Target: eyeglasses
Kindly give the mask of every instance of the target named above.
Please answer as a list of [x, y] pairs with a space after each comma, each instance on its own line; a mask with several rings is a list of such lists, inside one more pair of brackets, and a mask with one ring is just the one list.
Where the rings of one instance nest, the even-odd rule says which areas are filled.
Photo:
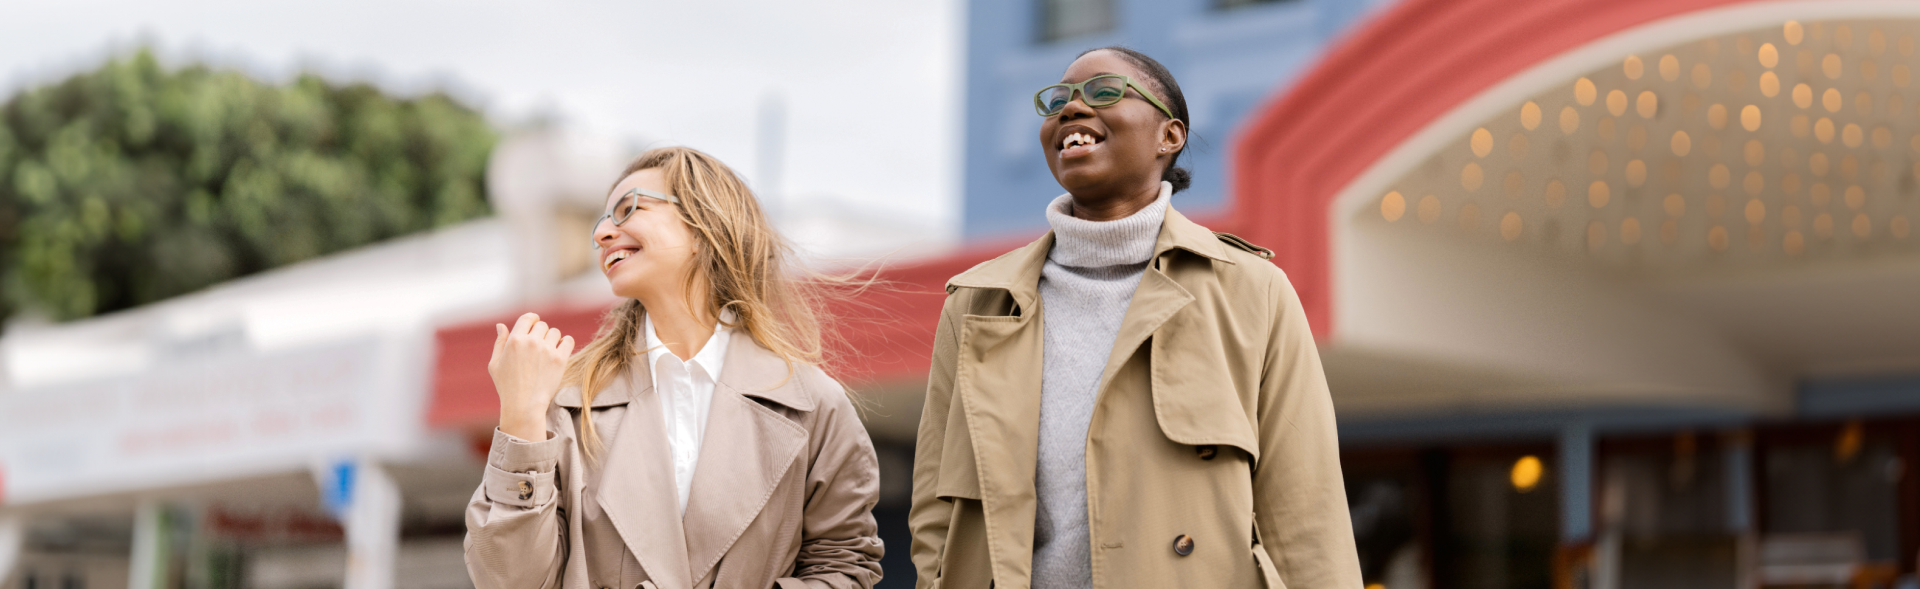
[[[681, 202], [677, 197], [636, 187], [630, 190], [617, 199], [610, 208], [591, 225], [592, 234], [597, 235], [598, 228], [603, 221], [612, 219], [614, 225], [619, 226], [629, 219], [638, 207], [638, 202], [637, 198], [642, 196], [676, 204]], [[598, 240], [594, 239], [595, 246], [598, 247]]]
[[1074, 92], [1078, 91], [1084, 103], [1091, 107], [1106, 107], [1117, 103], [1125, 97], [1126, 89], [1130, 87], [1170, 118], [1176, 118], [1166, 106], [1150, 92], [1128, 76], [1113, 74], [1106, 74], [1093, 77], [1076, 84], [1057, 84], [1045, 87], [1034, 95], [1034, 105], [1039, 116], [1048, 117], [1059, 115], [1072, 99]]

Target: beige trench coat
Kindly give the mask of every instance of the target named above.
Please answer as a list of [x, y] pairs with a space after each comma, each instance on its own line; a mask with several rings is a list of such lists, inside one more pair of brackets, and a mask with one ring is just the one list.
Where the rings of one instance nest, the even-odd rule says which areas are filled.
[[[1362, 584], [1343, 486], [1332, 405], [1317, 350], [1297, 296], [1282, 272], [1238, 238], [1219, 236], [1170, 209], [1103, 374], [1087, 440], [1086, 471], [1093, 588], [1360, 588]], [[919, 587], [949, 589], [1028, 588], [1036, 504], [1035, 476], [1042, 367], [1042, 306], [1036, 286], [1054, 237], [1050, 235], [952, 278], [941, 318], [916, 451], [910, 521]]]
[[599, 468], [588, 467], [574, 433], [581, 400], [577, 387], [561, 390], [548, 414], [549, 441], [530, 443], [496, 431], [482, 483], [467, 506], [466, 564], [477, 589], [502, 589], [869, 588], [879, 580], [882, 548], [871, 512], [878, 495], [878, 465], [869, 437], [841, 386], [817, 368], [806, 365], [789, 378], [786, 362], [742, 333], [733, 337], [713, 393], [709, 418], [684, 518], [680, 514], [661, 408], [645, 361], [630, 362], [632, 368], [595, 397], [591, 411], [605, 447]]

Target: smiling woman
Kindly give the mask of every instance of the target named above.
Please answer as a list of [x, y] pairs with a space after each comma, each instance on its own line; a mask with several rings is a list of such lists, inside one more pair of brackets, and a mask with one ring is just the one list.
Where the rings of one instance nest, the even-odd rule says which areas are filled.
[[1180, 88], [1164, 65], [1136, 51], [1113, 47], [1084, 52], [1056, 83], [1035, 94], [1042, 154], [1058, 183], [1067, 190], [1044, 208], [1053, 232], [1018, 250], [981, 264], [949, 281], [916, 448], [912, 508], [913, 558], [922, 582], [946, 588], [1139, 586], [1250, 587], [1360, 587], [1361, 580], [1340, 469], [1331, 400], [1305, 313], [1284, 274], [1267, 261], [1272, 252], [1231, 235], [1211, 232], [1172, 209], [1171, 197], [1187, 186], [1191, 175], [1175, 165], [1188, 140], [1188, 112]]
[[871, 512], [879, 492], [876, 454], [843, 387], [821, 371], [820, 282], [800, 282], [788, 243], [774, 230], [745, 183], [722, 162], [691, 148], [661, 148], [642, 154], [616, 181], [591, 236], [612, 291], [626, 300], [607, 314], [597, 339], [573, 356], [573, 341], [529, 312], [511, 328], [500, 324], [489, 369], [501, 400], [500, 418], [483, 480], [467, 509], [469, 571], [478, 589], [517, 587], [709, 587], [801, 587], [804, 579], [836, 587], [870, 587], [880, 579], [881, 544]]

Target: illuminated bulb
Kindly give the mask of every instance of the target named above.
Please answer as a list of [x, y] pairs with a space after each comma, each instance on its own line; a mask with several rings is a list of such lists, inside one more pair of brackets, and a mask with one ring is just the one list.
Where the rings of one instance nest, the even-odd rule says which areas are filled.
[[1493, 139], [1491, 134], [1486, 128], [1482, 127], [1477, 129], [1471, 134], [1470, 143], [1471, 148], [1476, 157], [1485, 157], [1490, 154], [1493, 148]]
[[1543, 465], [1540, 459], [1530, 454], [1517, 460], [1513, 465], [1510, 472], [1510, 480], [1515, 490], [1523, 493], [1531, 491], [1538, 486], [1543, 474]]
[[1389, 193], [1382, 199], [1381, 206], [1381, 212], [1384, 219], [1389, 222], [1394, 222], [1401, 218], [1406, 211], [1406, 203], [1404, 197], [1397, 190]]
[[1540, 107], [1534, 101], [1528, 101], [1521, 107], [1521, 121], [1524, 128], [1529, 131], [1534, 130], [1541, 123], [1542, 113]]

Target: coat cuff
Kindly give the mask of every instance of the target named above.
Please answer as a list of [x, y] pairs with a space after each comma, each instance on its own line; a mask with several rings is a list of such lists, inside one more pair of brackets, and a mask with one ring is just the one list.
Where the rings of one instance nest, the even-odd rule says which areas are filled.
[[549, 439], [532, 443], [495, 428], [488, 459], [488, 465], [503, 470], [513, 472], [552, 472], [557, 464], [563, 442], [559, 437], [548, 433]]
[[527, 508], [549, 503], [556, 493], [555, 472], [563, 440], [555, 436], [541, 442], [527, 442], [496, 429], [483, 479], [483, 485], [488, 500], [498, 504]]

